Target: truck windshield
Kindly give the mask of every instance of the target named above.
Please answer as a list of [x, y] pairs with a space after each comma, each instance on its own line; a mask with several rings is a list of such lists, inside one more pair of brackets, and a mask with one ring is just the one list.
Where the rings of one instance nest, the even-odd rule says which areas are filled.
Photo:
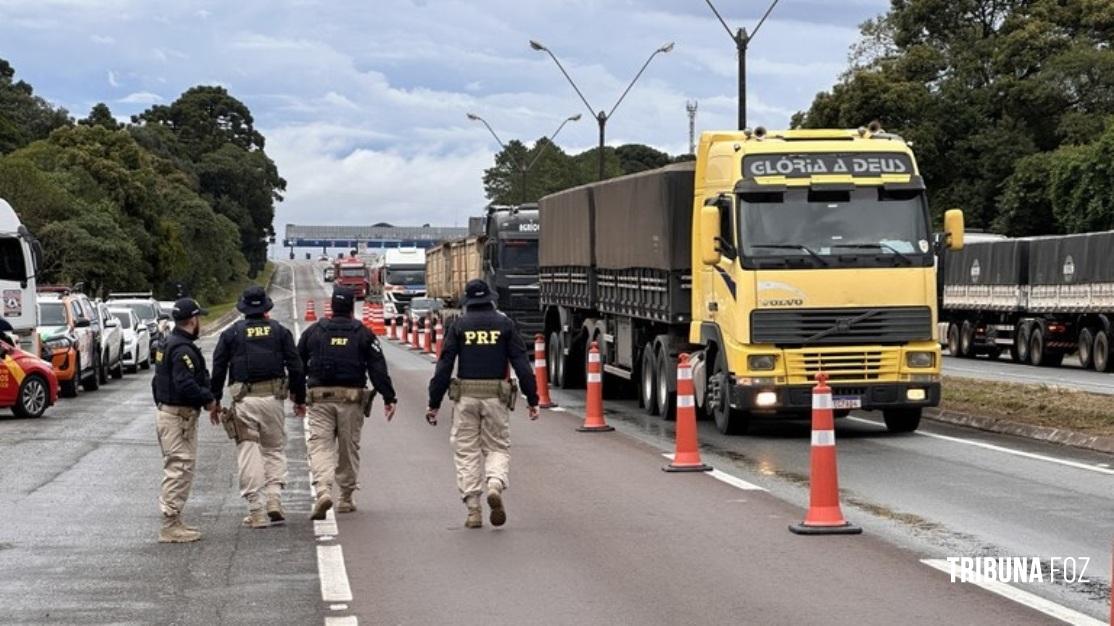
[[785, 192], [742, 193], [740, 207], [740, 238], [744, 264], [763, 266], [781, 266], [801, 264], [808, 267], [846, 267], [892, 265], [931, 265], [926, 206], [923, 192], [916, 190], [887, 191], [879, 187], [865, 187], [847, 191], [792, 189]]
[[366, 276], [366, 270], [363, 268], [342, 268], [339, 273], [340, 276], [352, 278], [353, 277], [358, 278], [362, 278]]
[[67, 321], [63, 304], [59, 302], [44, 302], [40, 304], [40, 324], [44, 326], [63, 326], [67, 325]]
[[425, 280], [425, 273], [424, 269], [392, 269], [388, 268], [386, 272], [386, 283], [393, 285], [414, 286], [419, 285], [423, 285]]
[[28, 274], [24, 260], [23, 249], [19, 239], [15, 237], [2, 237], [0, 241], [0, 280], [17, 281], [22, 281], [28, 278]]
[[503, 240], [500, 262], [503, 269], [511, 271], [535, 271], [538, 266], [538, 240]]

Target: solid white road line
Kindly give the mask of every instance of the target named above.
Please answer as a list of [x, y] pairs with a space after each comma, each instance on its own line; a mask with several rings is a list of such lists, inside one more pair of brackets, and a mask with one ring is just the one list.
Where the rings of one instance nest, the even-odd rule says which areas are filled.
[[[1114, 469], [1039, 454], [1027, 452], [974, 440], [937, 434], [918, 430], [914, 434], [933, 438], [1014, 455], [1027, 458], [1063, 465], [1069, 467], [1110, 475], [1114, 475]], [[850, 415], [847, 420], [881, 426], [883, 423]]]
[[325, 617], [325, 626], [358, 626], [358, 619], [354, 616], [347, 616], [343, 617]]
[[322, 598], [326, 602], [349, 602], [353, 599], [346, 571], [342, 549], [341, 545], [331, 545], [327, 546], [317, 546], [317, 556]]
[[[768, 491], [767, 489], [744, 480], [735, 476], [716, 469], [704, 473], [722, 482], [741, 490], [748, 491]], [[664, 453], [662, 456], [673, 461], [675, 455], [672, 453]]]
[[[1055, 619], [1078, 626], [1104, 626], [1105, 622], [1090, 617], [1077, 611], [1062, 606], [1031, 593], [998, 581], [978, 580], [978, 582], [969, 582], [984, 589], [1018, 603], [1036, 610]], [[922, 563], [949, 575], [953, 572], [951, 564], [943, 559], [922, 559]], [[959, 565], [955, 564], [957, 574], [960, 569]]]

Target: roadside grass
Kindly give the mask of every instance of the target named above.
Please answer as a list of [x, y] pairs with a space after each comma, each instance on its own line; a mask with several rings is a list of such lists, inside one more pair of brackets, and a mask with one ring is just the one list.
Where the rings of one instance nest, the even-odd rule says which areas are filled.
[[1044, 385], [1028, 385], [953, 377], [944, 377], [942, 387], [942, 409], [960, 413], [997, 418], [1033, 425], [1068, 429], [1095, 435], [1114, 435], [1114, 396], [1090, 393]]
[[211, 321], [219, 318], [233, 310], [238, 300], [240, 293], [247, 287], [252, 284], [257, 284], [265, 287], [269, 283], [276, 268], [275, 264], [269, 261], [263, 270], [255, 279], [245, 279], [234, 285], [230, 292], [235, 294], [234, 298], [230, 301], [212, 304], [204, 304], [205, 308], [209, 311], [208, 319]]

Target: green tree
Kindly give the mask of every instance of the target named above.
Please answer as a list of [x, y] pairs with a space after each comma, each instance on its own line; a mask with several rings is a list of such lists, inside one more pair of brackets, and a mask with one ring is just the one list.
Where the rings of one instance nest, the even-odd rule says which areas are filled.
[[21, 80], [15, 81], [15, 71], [8, 61], [0, 58], [0, 155], [24, 146], [33, 141], [47, 137], [52, 130], [72, 123], [68, 114], [64, 109], [54, 107], [41, 98], [35, 95], [31, 85]]
[[91, 110], [89, 116], [83, 119], [78, 121], [79, 124], [89, 126], [100, 126], [109, 130], [120, 130], [123, 126], [114, 117], [106, 104], [102, 103], [97, 103]]
[[664, 152], [642, 144], [627, 144], [618, 147], [614, 150], [623, 174], [631, 174], [663, 167], [673, 162], [673, 157]]

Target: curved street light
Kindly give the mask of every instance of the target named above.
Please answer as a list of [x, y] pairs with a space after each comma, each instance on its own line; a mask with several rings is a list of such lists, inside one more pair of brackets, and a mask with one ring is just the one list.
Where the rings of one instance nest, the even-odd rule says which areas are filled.
[[744, 130], [747, 125], [746, 103], [747, 99], [746, 82], [746, 59], [749, 45], [772, 12], [780, 0], [773, 0], [762, 17], [757, 24], [752, 32], [748, 34], [745, 28], [739, 28], [734, 34], [711, 0], [704, 0], [736, 45], [738, 57], [738, 130]]
[[606, 125], [617, 109], [653, 60], [657, 55], [672, 52], [675, 43], [670, 42], [658, 48], [650, 55], [612, 107], [609, 113], [601, 110], [597, 113], [554, 53], [548, 48], [536, 40], [530, 40], [529, 44], [532, 49], [546, 53], [551, 58], [587, 108], [590, 114], [596, 118], [599, 128], [598, 165], [598, 179], [603, 181], [605, 174], [605, 160], [604, 156]]
[[484, 118], [472, 113], [465, 113], [469, 120], [481, 122], [511, 160], [515, 168], [519, 170], [522, 177], [522, 203], [527, 202], [528, 194], [526, 186], [528, 173], [538, 161], [550, 144], [555, 142], [556, 138], [567, 123], [578, 121], [582, 118], [582, 114], [575, 114], [565, 119], [549, 137], [545, 137], [541, 139], [548, 139], [548, 143], [542, 144], [538, 152], [529, 164], [524, 165], [517, 160], [489, 123]]

